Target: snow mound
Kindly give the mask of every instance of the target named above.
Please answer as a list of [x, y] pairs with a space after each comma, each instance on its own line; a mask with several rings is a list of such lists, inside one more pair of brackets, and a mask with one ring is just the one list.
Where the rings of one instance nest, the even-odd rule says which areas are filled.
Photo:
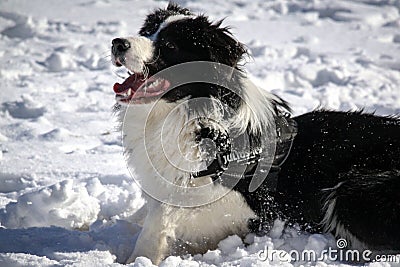
[[51, 260], [44, 256], [42, 257], [35, 255], [26, 254], [22, 253], [2, 253], [4, 254], [0, 254], [0, 261], [3, 267], [18, 267], [35, 266], [39, 266], [44, 267], [48, 266], [50, 267], [59, 265], [57, 261]]
[[109, 265], [113, 264], [115, 260], [115, 256], [110, 253], [111, 252], [105, 251], [90, 251], [86, 253], [75, 252], [71, 253], [63, 253], [59, 252], [54, 254], [54, 258], [61, 263], [62, 266], [68, 265], [71, 263], [75, 263], [80, 265], [78, 266], [100, 266]]
[[99, 54], [98, 51], [101, 51], [103, 48], [98, 45], [91, 45], [83, 44], [85, 45], [81, 45], [76, 49], [76, 53], [80, 62], [80, 64], [87, 68], [91, 70], [95, 70], [106, 69], [110, 68], [109, 59], [108, 60], [109, 51], [104, 52]]
[[40, 256], [32, 255], [21, 253], [8, 253], [0, 254], [0, 262], [2, 267], [25, 267], [30, 266], [34, 267], [38, 266], [43, 267], [50, 266], [48, 267], [61, 266], [119, 266], [114, 264], [115, 257], [107, 251], [90, 251], [86, 252], [73, 252], [67, 253], [57, 252], [52, 255], [50, 260], [48, 256]]
[[29, 95], [25, 94], [21, 96], [22, 100], [23, 101], [7, 102], [3, 103], [3, 110], [7, 111], [11, 116], [15, 118], [26, 119], [33, 119], [37, 118], [41, 116], [45, 113], [46, 109], [45, 107], [44, 107], [39, 103], [33, 100], [33, 98]]
[[97, 219], [97, 215], [100, 209], [97, 199], [90, 196], [84, 187], [73, 188], [73, 180], [66, 180], [42, 189], [38, 191], [29, 192], [18, 197], [17, 201], [8, 204], [0, 215], [0, 220], [3, 226], [9, 228], [36, 227], [52, 225], [63, 227], [68, 229], [81, 228], [86, 228]]
[[[147, 258], [143, 257], [138, 257], [135, 261], [133, 265], [133, 267], [152, 267], [156, 265], [153, 265], [151, 261]], [[180, 265], [176, 265], [174, 266], [178, 266]], [[178, 261], [181, 262], [181, 261], [182, 260]], [[172, 261], [175, 263], [173, 260]]]
[[98, 215], [98, 219], [124, 219], [134, 215], [136, 211], [143, 207], [144, 201], [141, 197], [141, 193], [137, 186], [125, 176], [115, 176], [111, 175], [92, 179], [87, 182], [86, 188], [90, 195], [98, 199], [100, 205], [100, 209]]
[[[71, 179], [64, 180], [55, 184], [32, 190], [20, 195], [16, 200], [9, 203], [2, 209], [0, 209], [0, 225], [9, 228], [55, 226], [63, 227], [67, 229], [88, 229], [91, 224], [98, 220], [112, 221], [122, 219], [128, 219], [136, 213], [144, 204], [140, 190], [125, 176], [104, 176], [98, 177], [90, 178], [83, 182], [75, 182]], [[14, 174], [0, 174], [0, 192], [5, 193], [24, 189], [22, 188], [38, 187], [33, 178], [27, 177], [19, 177]], [[96, 224], [93, 229], [98, 229], [98, 224]]]
[[235, 252], [238, 248], [243, 247], [243, 243], [241, 239], [241, 238], [236, 235], [232, 235], [234, 236], [230, 236], [223, 240], [219, 242], [218, 247], [224, 254], [230, 254]]
[[75, 68], [76, 68], [76, 64], [74, 60], [72, 59], [72, 55], [70, 55], [62, 51], [58, 51], [54, 52], [46, 59], [45, 64], [50, 72], [58, 72], [67, 70], [71, 70]]
[[[37, 184], [34, 179], [33, 177], [17, 175], [17, 174], [8, 173], [4, 173], [0, 172], [0, 193], [4, 193], [17, 192], [24, 189], [33, 187], [37, 186]], [[0, 223], [1, 225], [1, 220]]]
[[39, 136], [42, 140], [49, 141], [64, 141], [69, 139], [69, 138], [74, 135], [69, 131], [67, 129], [61, 128], [56, 128]]
[[35, 23], [31, 17], [25, 18], [12, 13], [7, 16], [11, 18], [17, 23], [13, 26], [7, 28], [0, 33], [10, 38], [17, 38], [26, 39], [34, 37], [37, 33], [37, 30], [41, 28], [40, 27], [38, 23]]

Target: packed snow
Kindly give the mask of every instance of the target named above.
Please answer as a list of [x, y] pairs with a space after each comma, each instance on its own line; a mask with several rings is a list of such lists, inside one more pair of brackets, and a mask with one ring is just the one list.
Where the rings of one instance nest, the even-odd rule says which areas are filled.
[[[137, 223], [143, 218], [141, 208], [144, 204], [140, 191], [127, 170], [123, 157], [120, 134], [115, 129], [116, 123], [112, 113], [114, 98], [112, 85], [120, 79], [110, 61], [110, 47], [112, 38], [136, 34], [146, 14], [155, 8], [167, 6], [166, 1], [82, 0], [60, 1], [1, 0], [0, 5], [0, 261], [0, 266], [121, 266], [133, 250], [140, 227]], [[383, 115], [400, 114], [400, 0], [321, 1], [290, 0], [218, 1], [177, 0], [176, 2], [198, 13], [205, 13], [215, 20], [226, 18], [223, 25], [231, 25], [234, 35], [249, 48], [250, 55], [244, 63], [250, 77], [257, 85], [278, 95], [290, 102], [296, 116], [320, 107], [337, 110], [363, 110]], [[290, 263], [282, 259], [261, 260], [258, 253], [262, 250], [291, 251], [312, 250], [320, 254], [322, 250], [336, 243], [331, 235], [299, 233], [296, 229], [285, 229], [282, 222], [276, 221], [268, 236], [249, 235], [243, 240], [236, 236], [230, 236], [220, 242], [218, 249], [209, 251], [203, 255], [170, 256], [160, 266], [288, 266], [310, 264], [321, 266], [344, 266], [345, 263], [323, 259], [308, 263], [299, 261]], [[142, 257], [129, 266], [153, 266], [150, 260]], [[399, 260], [397, 263], [370, 263], [369, 266], [400, 266]]]

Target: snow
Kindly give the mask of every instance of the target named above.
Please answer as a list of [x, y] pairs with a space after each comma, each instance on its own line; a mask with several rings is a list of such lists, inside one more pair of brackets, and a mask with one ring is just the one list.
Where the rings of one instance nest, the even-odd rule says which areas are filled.
[[[119, 80], [117, 71], [110, 63], [110, 45], [113, 38], [136, 33], [146, 14], [154, 8], [167, 6], [165, 1], [82, 0], [60, 1], [2, 0], [0, 4], [0, 260], [0, 266], [119, 266], [129, 257], [141, 228], [135, 223], [142, 219], [139, 211], [144, 203], [140, 191], [128, 173], [122, 154], [121, 140], [111, 110], [114, 100], [112, 85]], [[287, 0], [256, 1], [180, 0], [177, 2], [199, 13], [206, 13], [214, 20], [225, 18], [224, 25], [231, 25], [234, 35], [245, 44], [250, 53], [245, 65], [251, 79], [260, 86], [277, 94], [290, 102], [296, 115], [321, 107], [340, 110], [357, 110], [362, 108], [384, 115], [400, 113], [400, 0], [317, 1]], [[308, 248], [318, 253], [335, 242], [331, 235], [299, 233], [294, 229], [285, 229], [282, 222], [276, 221], [270, 235], [264, 236], [248, 235], [243, 242], [238, 236], [230, 236], [220, 242], [218, 249], [209, 251], [203, 255], [188, 255], [182, 258], [170, 256], [160, 266], [293, 266], [293, 264], [274, 257], [264, 261], [257, 259], [259, 250], [287, 252], [294, 249], [300, 252]], [[344, 266], [345, 263], [326, 260], [310, 263], [319, 266]], [[129, 266], [153, 266], [149, 259], [141, 257]], [[376, 263], [369, 266], [389, 266], [389, 263]], [[308, 264], [300, 261], [294, 265]]]

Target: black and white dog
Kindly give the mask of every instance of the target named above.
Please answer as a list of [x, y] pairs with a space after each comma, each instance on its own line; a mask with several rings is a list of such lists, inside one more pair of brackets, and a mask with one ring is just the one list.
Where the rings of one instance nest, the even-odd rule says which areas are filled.
[[[115, 108], [120, 116], [128, 165], [134, 169], [136, 178], [145, 191], [147, 215], [133, 253], [128, 262], [133, 262], [137, 256], [146, 256], [157, 264], [167, 256], [185, 253], [203, 253], [216, 247], [219, 241], [232, 234], [243, 236], [250, 232], [266, 232], [273, 221], [278, 218], [312, 232], [329, 232], [350, 242], [353, 248], [381, 251], [400, 251], [400, 120], [396, 117], [381, 117], [360, 112], [315, 111], [290, 119], [288, 105], [278, 97], [249, 84], [239, 63], [246, 53], [244, 46], [233, 38], [228, 28], [221, 27], [221, 22], [212, 23], [204, 15], [195, 15], [188, 10], [170, 3], [167, 8], [157, 10], [147, 16], [138, 36], [112, 40], [112, 63], [117, 66], [125, 66], [129, 71], [129, 77], [121, 84], [114, 84], [117, 102]], [[188, 62], [213, 62], [234, 69], [227, 75], [216, 68], [195, 70], [199, 75], [211, 79], [210, 84], [204, 81], [174, 85], [174, 80], [184, 75], [183, 69], [153, 78], [156, 74], [171, 67]], [[243, 158], [230, 156], [233, 150], [232, 135], [246, 134], [248, 142]], [[269, 160], [260, 153], [268, 147], [263, 140], [272, 133], [275, 137], [273, 156], [267, 169], [262, 170], [263, 161]], [[169, 187], [163, 180], [186, 189], [209, 186], [200, 194], [174, 196], [174, 187]], [[245, 166], [239, 175], [232, 174], [228, 165], [237, 163], [240, 159]], [[251, 185], [256, 172], [265, 176], [256, 187]], [[195, 106], [189, 103], [196, 99], [213, 99]], [[176, 197], [181, 205], [168, 201]], [[223, 112], [217, 106], [227, 107]], [[203, 140], [212, 140], [212, 146]], [[225, 82], [224, 86], [218, 83], [221, 79]], [[213, 151], [210, 161], [210, 146]]]

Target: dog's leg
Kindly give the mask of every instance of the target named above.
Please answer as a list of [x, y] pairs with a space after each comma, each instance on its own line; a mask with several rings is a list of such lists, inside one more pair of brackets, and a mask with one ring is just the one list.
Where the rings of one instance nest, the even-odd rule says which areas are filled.
[[360, 250], [368, 249], [383, 252], [381, 253], [396, 252], [400, 252], [400, 171], [395, 170], [389, 171], [353, 171], [345, 174], [340, 177], [342, 182], [333, 188], [325, 190], [330, 194], [326, 197], [325, 208], [325, 216], [322, 222], [326, 231], [330, 231], [338, 237], [344, 238], [350, 243], [352, 248]]
[[169, 251], [168, 240], [174, 237], [174, 230], [170, 222], [165, 218], [169, 218], [168, 214], [170, 211], [170, 207], [155, 200], [149, 200], [148, 206], [149, 208], [142, 230], [137, 240], [134, 251], [126, 263], [133, 263], [137, 257], [142, 256], [149, 258], [153, 263], [157, 265], [167, 256]]
[[148, 209], [147, 204], [144, 204], [141, 208], [137, 210], [134, 214], [129, 217], [128, 220], [132, 223], [138, 224], [138, 225], [142, 226], [144, 225], [144, 221], [147, 215], [148, 211]]

